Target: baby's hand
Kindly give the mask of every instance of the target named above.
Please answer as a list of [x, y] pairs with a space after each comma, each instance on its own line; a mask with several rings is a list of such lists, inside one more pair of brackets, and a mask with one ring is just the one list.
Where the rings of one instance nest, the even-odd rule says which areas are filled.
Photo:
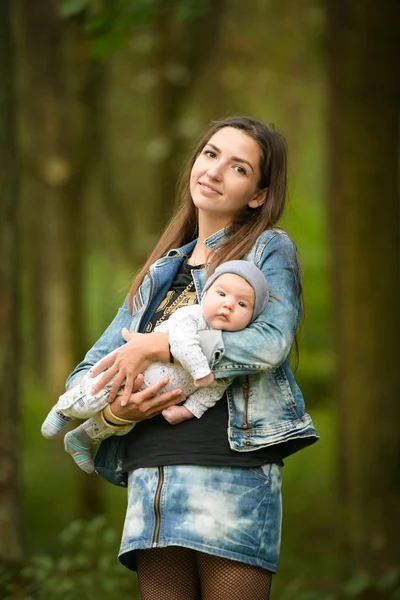
[[194, 385], [198, 388], [202, 388], [207, 386], [213, 383], [214, 381], [214, 377], [213, 373], [210, 373], [210, 374], [202, 378], [198, 379], [194, 381]]
[[194, 418], [194, 416], [185, 406], [179, 405], [174, 405], [176, 406], [171, 406], [163, 410], [162, 413], [163, 417], [172, 425], [178, 424], [186, 420]]

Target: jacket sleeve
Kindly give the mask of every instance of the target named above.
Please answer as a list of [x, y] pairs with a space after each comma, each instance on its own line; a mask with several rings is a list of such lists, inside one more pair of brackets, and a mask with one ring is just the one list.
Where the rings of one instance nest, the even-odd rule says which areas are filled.
[[238, 332], [214, 332], [213, 343], [216, 350], [213, 363], [213, 370], [216, 377], [232, 377], [264, 371], [277, 369], [289, 356], [302, 311], [301, 304], [301, 276], [294, 244], [288, 235], [283, 232], [279, 232], [269, 240], [262, 251], [261, 259], [259, 265], [267, 280], [270, 292], [270, 300], [266, 308], [261, 315], [246, 328]]
[[86, 372], [96, 363], [112, 351], [123, 345], [125, 342], [120, 331], [125, 327], [129, 329], [132, 321], [132, 315], [128, 308], [128, 296], [124, 303], [111, 323], [98, 340], [86, 354], [82, 362], [79, 363], [68, 377], [66, 383], [66, 390], [68, 390], [73, 386], [77, 385], [83, 378]]

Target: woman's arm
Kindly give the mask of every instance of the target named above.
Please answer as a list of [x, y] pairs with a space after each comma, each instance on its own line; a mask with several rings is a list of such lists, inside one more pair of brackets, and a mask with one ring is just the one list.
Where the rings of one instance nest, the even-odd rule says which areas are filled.
[[98, 340], [86, 354], [83, 360], [79, 363], [68, 377], [66, 383], [66, 389], [68, 390], [79, 383], [89, 369], [108, 354], [126, 343], [121, 333], [123, 328], [129, 329], [132, 320], [132, 316], [128, 308], [128, 298], [126, 298], [124, 304], [118, 311], [114, 319]]
[[232, 377], [240, 375], [255, 373], [266, 370], [274, 370], [281, 365], [289, 355], [301, 315], [301, 277], [294, 244], [288, 235], [283, 232], [274, 236], [264, 248], [260, 263], [260, 267], [267, 280], [271, 296], [268, 305], [262, 314], [251, 324], [246, 328], [238, 332], [214, 332], [213, 344], [220, 350], [213, 366], [213, 370], [216, 377]]
[[[139, 396], [135, 394], [132, 400], [131, 393], [134, 388], [134, 382], [138, 374], [144, 371], [153, 360], [169, 360], [169, 354], [168, 335], [164, 333], [140, 334], [131, 334], [128, 330], [132, 320], [132, 316], [128, 308], [128, 297], [112, 322], [99, 339], [87, 353], [85, 357], [68, 377], [66, 384], [67, 390], [79, 383], [90, 368], [97, 363], [93, 376], [108, 368], [93, 388], [94, 394], [105, 385], [112, 377], [118, 373], [113, 383], [109, 396], [110, 402], [114, 399], [126, 374], [124, 370], [129, 371], [129, 383], [125, 385], [125, 395], [118, 400], [118, 404], [125, 404], [149, 399], [164, 386], [165, 382], [160, 386], [156, 385], [156, 389], [151, 388], [148, 394]], [[176, 400], [172, 403], [180, 402], [173, 393], [169, 392], [159, 401], [162, 406], [162, 401]], [[115, 360], [119, 366], [119, 370], [114, 365]], [[126, 331], [123, 337], [122, 330]], [[113, 351], [112, 356], [108, 354]]]
[[[151, 418], [159, 414], [166, 408], [181, 403], [185, 400], [182, 390], [178, 389], [168, 392], [162, 394], [158, 394], [167, 383], [169, 378], [165, 378], [142, 391], [132, 393], [124, 405], [121, 404], [122, 396], [118, 395], [112, 405], [112, 411], [115, 416], [126, 420], [138, 422], [142, 420]], [[138, 389], [143, 384], [143, 376], [139, 375], [135, 382], [134, 389]]]

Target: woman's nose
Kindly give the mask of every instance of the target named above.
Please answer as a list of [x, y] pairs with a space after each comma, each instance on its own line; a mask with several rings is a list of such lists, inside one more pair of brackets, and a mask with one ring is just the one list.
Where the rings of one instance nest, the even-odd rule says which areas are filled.
[[222, 166], [220, 163], [216, 162], [207, 170], [207, 175], [212, 179], [216, 180], [221, 181], [222, 177]]

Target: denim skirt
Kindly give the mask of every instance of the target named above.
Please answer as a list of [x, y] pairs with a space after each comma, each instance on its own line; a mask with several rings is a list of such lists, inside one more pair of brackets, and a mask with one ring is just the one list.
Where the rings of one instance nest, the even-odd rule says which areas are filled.
[[120, 562], [129, 569], [136, 571], [135, 550], [158, 547], [179, 546], [261, 567], [275, 573], [277, 568], [280, 547], [281, 527], [281, 467], [275, 464], [267, 464], [260, 467], [250, 468], [187, 466], [176, 465], [161, 467], [137, 469], [128, 475], [128, 506], [119, 556]]

